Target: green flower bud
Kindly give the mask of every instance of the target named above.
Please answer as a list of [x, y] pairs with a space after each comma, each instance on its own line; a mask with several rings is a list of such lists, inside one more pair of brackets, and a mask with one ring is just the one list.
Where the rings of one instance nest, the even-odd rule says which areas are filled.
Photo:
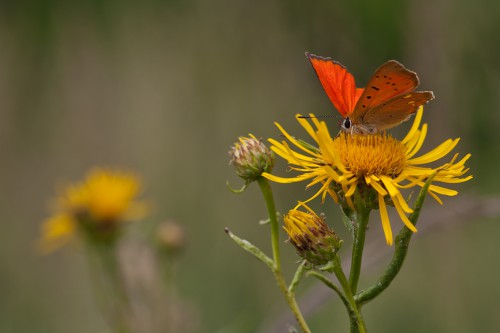
[[250, 137], [239, 137], [239, 142], [236, 142], [229, 152], [230, 159], [230, 164], [234, 166], [236, 170], [236, 174], [248, 182], [254, 181], [264, 172], [271, 172], [274, 164], [274, 153], [262, 143], [262, 141], [258, 139], [253, 135], [249, 133]]

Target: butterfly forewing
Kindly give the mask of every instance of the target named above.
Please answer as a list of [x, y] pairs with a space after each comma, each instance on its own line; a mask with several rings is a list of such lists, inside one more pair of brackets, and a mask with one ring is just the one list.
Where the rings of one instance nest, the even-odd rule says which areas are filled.
[[415, 72], [409, 70], [400, 63], [394, 60], [390, 60], [378, 68], [369, 81], [363, 93], [357, 103], [351, 116], [352, 120], [357, 123], [367, 123], [365, 115], [369, 110], [377, 107], [391, 100], [395, 97], [401, 95], [411, 92], [419, 85], [419, 80]]
[[359, 88], [356, 88], [354, 78], [350, 72], [341, 64], [329, 58], [320, 57], [312, 54], [306, 53], [307, 58], [309, 59], [327, 95], [332, 103], [342, 116], [345, 117], [351, 113], [362, 93], [363, 89]]
[[395, 97], [369, 110], [364, 114], [363, 121], [364, 124], [371, 124], [375, 125], [379, 132], [398, 125], [409, 118], [412, 114], [416, 112], [418, 108], [434, 98], [432, 91], [424, 91], [422, 92], [412, 92]]

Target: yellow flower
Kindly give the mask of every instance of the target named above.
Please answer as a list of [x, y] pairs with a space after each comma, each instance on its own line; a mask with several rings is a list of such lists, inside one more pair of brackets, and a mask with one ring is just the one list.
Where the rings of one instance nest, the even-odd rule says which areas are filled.
[[[321, 183], [320, 188], [308, 201], [321, 195], [324, 202], [327, 193], [338, 203], [341, 198], [350, 209], [356, 209], [353, 199], [354, 194], [366, 187], [376, 191], [376, 202], [379, 209], [387, 244], [392, 245], [393, 237], [386, 206], [386, 202], [392, 203], [401, 219], [410, 230], [417, 231], [406, 215], [412, 211], [400, 190], [424, 185], [427, 178], [437, 171], [433, 182], [450, 183], [458, 183], [468, 181], [472, 176], [463, 177], [468, 170], [464, 166], [470, 155], [470, 153], [457, 162], [458, 153], [449, 162], [436, 167], [429, 167], [424, 165], [438, 161], [452, 151], [460, 139], [449, 139], [426, 154], [415, 157], [422, 146], [427, 133], [427, 124], [420, 125], [423, 113], [422, 106], [417, 113], [412, 127], [406, 137], [400, 141], [387, 134], [365, 135], [351, 135], [343, 133], [332, 139], [325, 122], [320, 122], [315, 118], [311, 118], [313, 126], [306, 119], [297, 117], [298, 121], [317, 144], [317, 148], [295, 138], [290, 135], [277, 123], [279, 129], [297, 150], [293, 150], [286, 141], [269, 140], [275, 153], [288, 161], [291, 169], [300, 172], [297, 176], [290, 178], [283, 178], [266, 173], [262, 175], [275, 182], [288, 183], [310, 180], [308, 187]], [[427, 192], [442, 204], [438, 195], [455, 196], [457, 191], [431, 184]]]
[[305, 212], [295, 209], [290, 210], [283, 218], [284, 222], [284, 229], [287, 233], [290, 241], [297, 251], [300, 256], [314, 265], [324, 265], [331, 261], [341, 246], [341, 241], [335, 233], [326, 225], [324, 215], [318, 216], [315, 212], [303, 203], [299, 203], [308, 210]]
[[42, 238], [40, 244], [41, 251], [45, 253], [51, 252], [56, 249], [64, 245], [73, 238], [77, 224], [73, 217], [69, 215], [65, 214], [58, 214], [46, 219], [42, 225]]
[[42, 227], [42, 250], [49, 251], [63, 245], [74, 236], [75, 231], [79, 230], [92, 237], [115, 235], [120, 224], [126, 220], [137, 219], [146, 215], [147, 209], [143, 202], [134, 201], [136, 196], [140, 193], [141, 187], [140, 181], [135, 175], [122, 172], [100, 169], [92, 169], [84, 181], [68, 186], [55, 201], [55, 215], [45, 221]]

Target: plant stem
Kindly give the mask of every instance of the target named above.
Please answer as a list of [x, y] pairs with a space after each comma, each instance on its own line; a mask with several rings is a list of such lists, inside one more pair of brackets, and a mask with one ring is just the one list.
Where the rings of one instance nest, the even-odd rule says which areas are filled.
[[296, 288], [306, 272], [309, 269], [307, 261], [303, 260], [297, 269], [291, 282], [288, 288], [288, 292], [292, 294], [294, 294]]
[[131, 312], [129, 300], [118, 260], [115, 242], [106, 243], [96, 242], [89, 242], [88, 246], [90, 263], [90, 269], [94, 284], [94, 291], [97, 299], [111, 326], [114, 333], [130, 333], [130, 328]]
[[[355, 297], [356, 302], [359, 307], [376, 297], [386, 289], [394, 279], [399, 272], [404, 262], [413, 233], [412, 231], [405, 226], [401, 230], [398, 234], [395, 241], [395, 247], [393, 257], [389, 265], [384, 273], [377, 281], [374, 285], [358, 293]], [[412, 215], [410, 214], [409, 219], [413, 225], [416, 225], [429, 187], [436, 173], [434, 173], [426, 182], [422, 188], [415, 202]]]
[[353, 246], [352, 253], [351, 267], [350, 271], [349, 280], [350, 289], [352, 294], [356, 294], [361, 268], [362, 258], [365, 241], [366, 230], [369, 219], [370, 209], [365, 207], [358, 211], [356, 215], [357, 219], [357, 223]]
[[279, 224], [277, 218], [277, 214], [276, 210], [273, 196], [271, 188], [268, 180], [262, 177], [258, 177], [258, 183], [265, 200], [268, 212], [270, 222], [271, 234], [271, 239], [273, 256], [274, 262], [274, 267], [276, 271], [281, 271], [281, 266], [279, 246]]
[[329, 288], [336, 292], [339, 297], [350, 314], [354, 312], [349, 302], [338, 286], [333, 283], [326, 277], [322, 274], [316, 271], [311, 271], [306, 275], [312, 276], [316, 278], [322, 282]]
[[300, 327], [304, 333], [312, 333], [308, 326], [301, 312], [295, 299], [294, 293], [289, 293], [285, 280], [281, 271], [274, 271], [275, 278], [280, 289], [284, 295], [286, 300]]
[[271, 188], [268, 180], [262, 177], [258, 177], [258, 183], [263, 194], [266, 204], [270, 221], [272, 249], [273, 255], [273, 268], [272, 270], [277, 283], [298, 323], [304, 333], [311, 333], [311, 332], [301, 312], [295, 299], [295, 296], [293, 292], [289, 291], [281, 270], [281, 266], [279, 246], [279, 227], [274, 200]]
[[347, 301], [349, 305], [348, 310], [350, 318], [351, 328], [351, 333], [366, 333], [366, 329], [364, 321], [358, 308], [353, 295], [352, 291], [352, 287], [349, 283], [342, 269], [340, 260], [337, 254], [332, 263], [332, 270], [339, 282], [343, 290]]
[[376, 297], [386, 289], [394, 279], [400, 270], [404, 262], [413, 232], [405, 226], [398, 234], [395, 241], [395, 248], [392, 260], [384, 273], [377, 281], [374, 285], [358, 293], [355, 298], [357, 303], [360, 307]]

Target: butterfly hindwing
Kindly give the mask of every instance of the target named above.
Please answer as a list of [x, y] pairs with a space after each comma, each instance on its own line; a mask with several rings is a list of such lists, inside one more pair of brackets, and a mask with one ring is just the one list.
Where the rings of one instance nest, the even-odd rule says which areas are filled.
[[363, 91], [363, 88], [356, 88], [354, 78], [350, 72], [341, 64], [330, 58], [326, 58], [307, 53], [305, 54], [311, 63], [327, 95], [334, 106], [343, 117], [347, 116], [353, 111], [355, 106]]
[[395, 97], [377, 106], [366, 111], [362, 119], [361, 124], [371, 124], [375, 125], [379, 132], [398, 125], [409, 118], [412, 114], [416, 112], [418, 108], [434, 98], [432, 91], [424, 91], [422, 92], [412, 92]]
[[354, 109], [351, 118], [355, 122], [367, 122], [365, 115], [369, 110], [389, 101], [396, 97], [413, 91], [419, 84], [419, 80], [416, 73], [407, 69], [400, 63], [394, 60], [389, 60], [377, 69], [369, 81], [364, 91]]

